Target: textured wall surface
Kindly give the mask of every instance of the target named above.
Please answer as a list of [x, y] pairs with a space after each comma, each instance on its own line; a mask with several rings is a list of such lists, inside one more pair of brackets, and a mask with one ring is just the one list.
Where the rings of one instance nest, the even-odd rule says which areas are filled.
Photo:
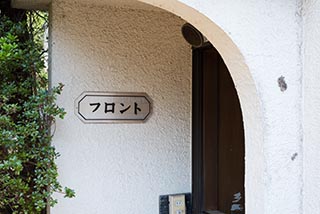
[[[246, 213], [272, 214], [281, 213], [289, 214], [294, 213], [302, 213], [302, 86], [302, 60], [301, 51], [302, 35], [301, 0], [293, 0], [271, 1], [266, 0], [258, 1], [211, 0], [207, 1], [187, 0], [174, 1], [164, 0], [140, 0], [148, 3], [164, 8], [177, 14], [200, 29], [216, 47], [224, 59], [234, 80], [239, 96], [244, 117], [246, 152]], [[282, 90], [284, 85], [288, 86], [286, 90]], [[260, 130], [262, 125], [262, 135]]]
[[[70, 201], [64, 200], [54, 209], [52, 213], [157, 213], [157, 198], [159, 194], [186, 191], [190, 191], [190, 88], [191, 60], [190, 51], [180, 36], [180, 27], [183, 22], [172, 15], [155, 10], [142, 11], [130, 3], [124, 10], [113, 0], [113, 8], [103, 6], [111, 2], [107, 0], [80, 0], [84, 5], [71, 1], [54, 0], [52, 7], [52, 67], [53, 83], [64, 82], [66, 86], [65, 91], [59, 101], [69, 113], [65, 121], [58, 121], [55, 142], [62, 156], [59, 160], [61, 180], [77, 189], [77, 198]], [[302, 60], [301, 51], [302, 33], [301, 0], [261, 1], [208, 0], [204, 1], [190, 0], [141, 0], [141, 1], [167, 10], [182, 17], [202, 31], [222, 55], [233, 77], [240, 99], [244, 117], [246, 150], [246, 212], [262, 214], [298, 214], [302, 213], [302, 72]], [[126, 91], [146, 91], [154, 101], [154, 113], [146, 124], [130, 125], [83, 125], [73, 114], [73, 101], [83, 90]]]
[[320, 66], [319, 56], [320, 50], [320, 1], [316, 0], [309, 1], [305, 1], [304, 10], [304, 88], [304, 134], [304, 198], [303, 202], [304, 206], [304, 213], [309, 214], [315, 214], [319, 213], [320, 207], [319, 198], [320, 200], [320, 152], [319, 154], [320, 148], [320, 104], [320, 74], [319, 70]]
[[[170, 13], [94, 6], [55, 2], [52, 7], [52, 51], [51, 60], [53, 85], [59, 82], [65, 83], [64, 93], [59, 98], [59, 104], [65, 108], [68, 113], [64, 121], [58, 121], [54, 143], [61, 156], [58, 160], [61, 182], [75, 189], [77, 197], [71, 200], [63, 200], [52, 210], [52, 214], [106, 214], [128, 213], [137, 214], [158, 214], [158, 197], [162, 194], [191, 192], [191, 138], [191, 50], [182, 37], [180, 29], [184, 21]], [[143, 124], [83, 124], [74, 114], [74, 100], [84, 91], [95, 91], [146, 92], [153, 101], [153, 113], [147, 122]]]

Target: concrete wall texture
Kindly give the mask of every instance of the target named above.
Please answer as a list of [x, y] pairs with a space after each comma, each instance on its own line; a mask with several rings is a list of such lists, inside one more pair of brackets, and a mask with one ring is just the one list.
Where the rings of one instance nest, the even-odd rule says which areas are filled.
[[[164, 194], [191, 191], [191, 71], [191, 50], [180, 33], [180, 27], [185, 22], [172, 14], [161, 11], [151, 11], [72, 4], [66, 1], [52, 5], [52, 47], [51, 60], [53, 85], [63, 81], [65, 85], [64, 92], [59, 99], [59, 104], [65, 108], [68, 113], [65, 120], [57, 122], [54, 143], [61, 156], [58, 161], [61, 182], [76, 189], [77, 198], [70, 200], [63, 200], [53, 209], [51, 213], [128, 213], [158, 213], [158, 196]], [[74, 114], [74, 100], [84, 91], [133, 92], [147, 92], [153, 102], [153, 112], [146, 124], [84, 124]]]
[[[180, 27], [186, 20], [197, 27], [220, 52], [234, 80], [241, 104], [244, 119], [246, 151], [246, 213], [271, 214], [290, 214], [294, 213], [317, 214], [320, 207], [319, 198], [319, 149], [319, 115], [317, 111], [320, 102], [318, 81], [320, 77], [318, 69], [320, 3], [316, 0], [304, 1], [300, 0], [262, 1], [207, 0], [203, 1], [189, 0], [140, 0], [151, 7], [128, 0], [81, 0], [77, 1], [53, 0], [51, 7], [51, 68], [53, 85], [62, 82], [67, 86], [57, 102], [68, 111], [67, 119], [57, 122], [54, 143], [61, 154], [58, 162], [62, 184], [73, 187], [77, 193], [77, 198], [65, 201], [57, 194], [60, 203], [52, 209], [52, 213], [115, 213], [158, 214], [158, 195], [191, 191], [191, 50], [181, 36]], [[135, 91], [148, 93], [153, 101], [154, 110], [150, 119], [145, 124], [127, 124], [97, 125], [83, 124], [74, 114], [74, 100], [84, 91]]]
[[319, 70], [320, 64], [319, 58], [320, 48], [319, 35], [320, 37], [320, 1], [315, 0], [305, 1], [303, 10], [304, 24], [303, 57], [304, 61], [303, 82], [303, 130], [303, 167], [304, 171], [303, 184], [304, 185], [303, 192], [303, 203], [304, 213], [317, 214], [320, 209], [319, 197], [320, 198], [320, 173], [320, 157], [319, 153], [320, 149], [320, 141], [319, 143], [320, 135], [320, 116], [319, 112], [320, 108], [320, 88], [319, 84], [320, 80], [320, 74]]

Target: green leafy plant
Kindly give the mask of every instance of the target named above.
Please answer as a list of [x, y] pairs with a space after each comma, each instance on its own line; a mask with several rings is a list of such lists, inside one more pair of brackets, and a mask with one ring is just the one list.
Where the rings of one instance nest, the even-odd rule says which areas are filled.
[[62, 83], [56, 87], [49, 89], [48, 84], [48, 77], [45, 64], [45, 60], [46, 52], [43, 47], [44, 24], [46, 19], [46, 14], [32, 13], [26, 13], [26, 19], [20, 22], [15, 22], [1, 14], [0, 19], [0, 133], [0, 213], [3, 214], [29, 214], [45, 213], [46, 206], [53, 206], [58, 202], [51, 196], [55, 192], [59, 192], [65, 195], [65, 197], [74, 197], [74, 191], [68, 188], [63, 188], [57, 180], [58, 175], [55, 160], [59, 155], [51, 144], [52, 134], [51, 128], [55, 121], [55, 118], [63, 118], [65, 114], [64, 110], [55, 104], [56, 97], [61, 93], [63, 87]]

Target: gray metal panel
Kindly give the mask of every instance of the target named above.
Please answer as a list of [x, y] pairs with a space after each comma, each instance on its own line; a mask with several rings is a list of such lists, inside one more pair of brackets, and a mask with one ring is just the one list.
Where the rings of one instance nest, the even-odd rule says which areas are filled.
[[[169, 196], [171, 195], [160, 195], [159, 198], [159, 214], [169, 214]], [[173, 195], [179, 195], [183, 194], [185, 195], [186, 213], [188, 214], [192, 214], [192, 197], [191, 193], [181, 193], [179, 194], [170, 194]]]

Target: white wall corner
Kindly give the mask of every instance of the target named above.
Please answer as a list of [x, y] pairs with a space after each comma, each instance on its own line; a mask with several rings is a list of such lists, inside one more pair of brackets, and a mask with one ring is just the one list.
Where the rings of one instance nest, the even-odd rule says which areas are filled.
[[25, 9], [34, 10], [48, 10], [51, 2], [51, 0], [11, 0], [11, 4], [13, 8]]

